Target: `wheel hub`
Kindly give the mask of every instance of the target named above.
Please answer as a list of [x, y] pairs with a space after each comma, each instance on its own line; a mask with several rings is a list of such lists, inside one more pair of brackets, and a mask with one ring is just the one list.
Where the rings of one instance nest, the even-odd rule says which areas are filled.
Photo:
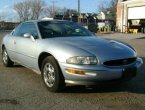
[[44, 74], [44, 80], [46, 84], [48, 87], [52, 87], [54, 85], [55, 81], [55, 73], [54, 68], [50, 63], [46, 63], [43, 70]]
[[3, 56], [3, 62], [6, 64], [8, 60], [8, 55], [6, 51], [4, 49]]

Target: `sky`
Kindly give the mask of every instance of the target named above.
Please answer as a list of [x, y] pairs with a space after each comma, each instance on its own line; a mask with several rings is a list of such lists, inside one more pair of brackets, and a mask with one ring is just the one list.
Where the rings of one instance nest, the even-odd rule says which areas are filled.
[[[2, 16], [1, 19], [6, 19], [8, 21], [17, 21], [19, 18], [15, 10], [13, 10], [13, 6], [15, 2], [16, 3], [23, 1], [21, 0], [0, 0], [0, 16]], [[101, 0], [80, 0], [81, 4], [81, 12], [83, 13], [85, 12], [94, 13], [98, 11], [98, 7], [97, 9], [99, 2], [103, 1]], [[77, 5], [78, 7], [77, 2], [79, 0], [55, 0], [55, 5], [63, 8], [64, 7], [72, 9], [77, 9]], [[47, 4], [48, 6], [51, 5], [52, 5], [52, 0], [44, 0]], [[107, 1], [109, 0], [105, 0]]]

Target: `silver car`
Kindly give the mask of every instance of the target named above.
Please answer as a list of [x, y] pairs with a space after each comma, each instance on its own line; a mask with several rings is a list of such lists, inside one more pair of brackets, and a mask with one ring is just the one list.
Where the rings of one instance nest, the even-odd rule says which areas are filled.
[[17, 27], [9, 34], [4, 37], [2, 43], [2, 54], [3, 64], [7, 67], [13, 66], [15, 62], [33, 70], [38, 73], [42, 75], [44, 83], [50, 92], [51, 91], [56, 92], [62, 90], [65, 86], [66, 83], [80, 85], [92, 85], [96, 84], [101, 81], [107, 81], [119, 79], [130, 79], [136, 75], [138, 69], [143, 63], [142, 59], [137, 57], [137, 53], [135, 49], [131, 46], [126, 43], [110, 40], [103, 39], [96, 36], [86, 29], [79, 25], [75, 23], [67, 21], [55, 20], [37, 20], [35, 21], [31, 21], [25, 22], [21, 24]]

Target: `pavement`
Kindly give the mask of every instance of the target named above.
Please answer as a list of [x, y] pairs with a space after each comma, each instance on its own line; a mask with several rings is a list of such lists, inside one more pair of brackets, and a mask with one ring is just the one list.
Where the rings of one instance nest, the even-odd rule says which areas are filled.
[[[59, 93], [52, 93], [48, 91], [45, 87], [43, 83], [40, 75], [38, 75], [34, 72], [26, 68], [19, 65], [17, 65], [11, 68], [7, 68], [3, 66], [1, 58], [1, 53], [0, 56], [0, 110], [144, 110], [145, 108], [145, 64], [141, 67], [136, 77], [127, 83], [124, 83], [120, 85], [116, 84], [112, 84], [98, 85], [94, 87], [76, 86], [68, 86], [63, 92]], [[145, 43], [144, 34], [139, 34], [135, 35], [129, 34], [113, 33], [111, 34], [100, 34], [99, 36], [104, 38], [120, 40], [128, 43], [132, 45], [136, 48], [138, 52], [138, 56], [142, 58], [145, 63]], [[2, 37], [7, 33], [3, 32], [0, 32], [0, 43], [2, 39]]]

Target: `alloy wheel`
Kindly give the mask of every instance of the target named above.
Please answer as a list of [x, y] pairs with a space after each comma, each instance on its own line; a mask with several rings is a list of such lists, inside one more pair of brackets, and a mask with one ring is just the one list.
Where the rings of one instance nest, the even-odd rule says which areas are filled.
[[3, 52], [3, 60], [4, 64], [7, 64], [8, 60], [8, 55], [5, 49]]
[[44, 74], [43, 78], [44, 76], [44, 81], [48, 87], [53, 87], [53, 86], [55, 82], [55, 72], [54, 68], [50, 63], [46, 63], [43, 70]]

